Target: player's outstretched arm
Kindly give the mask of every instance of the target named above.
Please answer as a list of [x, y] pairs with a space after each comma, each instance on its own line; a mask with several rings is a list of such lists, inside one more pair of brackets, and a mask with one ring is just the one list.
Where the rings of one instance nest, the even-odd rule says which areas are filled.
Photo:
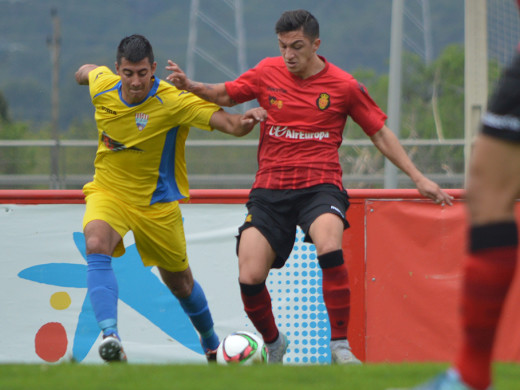
[[225, 87], [224, 83], [214, 84], [206, 84], [190, 80], [187, 76], [177, 64], [170, 60], [168, 60], [168, 66], [166, 66], [166, 70], [173, 72], [165, 78], [166, 80], [172, 83], [180, 90], [185, 90], [194, 94], [205, 100], [215, 103], [221, 106], [228, 107], [238, 104], [230, 98]]
[[83, 85], [88, 85], [89, 83], [89, 77], [88, 79], [89, 72], [98, 67], [98, 65], [92, 64], [84, 64], [77, 70], [75, 74], [75, 78], [78, 84]]
[[448, 194], [440, 188], [437, 184], [426, 177], [418, 170], [406, 153], [406, 152], [395, 135], [386, 125], [370, 138], [375, 146], [395, 165], [410, 177], [414, 182], [421, 195], [429, 198], [439, 204], [445, 204], [452, 205], [452, 201], [453, 197]]
[[231, 114], [223, 110], [216, 111], [212, 116], [210, 120], [210, 126], [224, 133], [240, 137], [250, 133], [254, 126], [258, 123], [267, 119], [267, 113], [262, 107], [259, 107], [248, 110], [243, 114]]

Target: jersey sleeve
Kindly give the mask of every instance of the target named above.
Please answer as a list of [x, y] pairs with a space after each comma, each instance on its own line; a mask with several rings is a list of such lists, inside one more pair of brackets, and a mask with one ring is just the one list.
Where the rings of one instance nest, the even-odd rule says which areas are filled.
[[104, 66], [99, 66], [89, 72], [88, 76], [89, 80], [89, 89], [92, 101], [96, 95], [113, 87], [116, 80], [120, 78], [114, 74], [108, 67]]
[[259, 64], [254, 68], [250, 69], [242, 74], [237, 79], [233, 81], [229, 81], [225, 83], [226, 90], [231, 99], [238, 103], [241, 103], [255, 99], [257, 96], [259, 91], [258, 87], [259, 71], [260, 73]]
[[348, 102], [349, 110], [349, 114], [352, 118], [363, 130], [368, 136], [372, 136], [380, 130], [385, 123], [387, 116], [373, 100], [369, 94], [365, 86], [353, 78], [350, 88]]
[[210, 120], [213, 114], [221, 109], [221, 107], [215, 104], [202, 99], [191, 93], [183, 91], [176, 90], [172, 93], [176, 94], [174, 111], [176, 111], [176, 121], [181, 124], [205, 130], [213, 131], [210, 125]]

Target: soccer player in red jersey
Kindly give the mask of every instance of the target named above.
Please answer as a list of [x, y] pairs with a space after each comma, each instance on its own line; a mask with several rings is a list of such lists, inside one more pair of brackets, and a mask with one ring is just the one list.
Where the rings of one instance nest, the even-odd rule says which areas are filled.
[[360, 363], [352, 353], [347, 338], [350, 307], [350, 293], [347, 269], [344, 263], [342, 248], [343, 231], [349, 226], [345, 215], [349, 205], [347, 192], [343, 187], [338, 151], [347, 117], [351, 116], [363, 129], [380, 151], [413, 180], [421, 194], [440, 204], [451, 204], [451, 197], [425, 176], [414, 166], [392, 131], [385, 126], [386, 116], [370, 97], [365, 87], [350, 75], [317, 54], [320, 43], [318, 21], [305, 9], [284, 12], [275, 26], [281, 57], [265, 59], [233, 81], [219, 84], [207, 84], [191, 81], [176, 64], [170, 61], [166, 69], [173, 72], [166, 78], [178, 87], [224, 107], [255, 99], [268, 113], [268, 119], [261, 124], [260, 140], [258, 152], [258, 171], [247, 203], [248, 215], [239, 230], [238, 244], [239, 278], [242, 299], [246, 313], [267, 344], [270, 363], [281, 363], [288, 344], [287, 337], [279, 332], [273, 315], [270, 296], [265, 284], [270, 269], [282, 267], [290, 254], [294, 243], [296, 227], [300, 226], [305, 234], [305, 241], [314, 243], [323, 276], [323, 296], [331, 326], [331, 353], [333, 363]]

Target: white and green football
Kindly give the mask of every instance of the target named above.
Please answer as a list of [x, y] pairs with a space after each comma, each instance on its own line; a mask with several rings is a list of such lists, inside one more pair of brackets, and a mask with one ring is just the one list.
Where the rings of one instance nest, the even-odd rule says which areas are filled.
[[267, 363], [267, 349], [263, 339], [259, 336], [250, 332], [244, 331], [237, 331], [225, 337], [221, 342], [217, 350], [217, 363], [223, 365], [232, 364], [249, 365], [261, 363]]

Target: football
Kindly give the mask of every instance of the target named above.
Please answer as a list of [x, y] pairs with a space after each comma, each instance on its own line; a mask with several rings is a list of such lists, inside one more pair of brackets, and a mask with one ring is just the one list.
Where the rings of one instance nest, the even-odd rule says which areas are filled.
[[237, 331], [225, 337], [221, 342], [217, 350], [217, 363], [222, 365], [233, 364], [249, 365], [267, 362], [267, 349], [261, 337], [250, 332], [244, 331]]

